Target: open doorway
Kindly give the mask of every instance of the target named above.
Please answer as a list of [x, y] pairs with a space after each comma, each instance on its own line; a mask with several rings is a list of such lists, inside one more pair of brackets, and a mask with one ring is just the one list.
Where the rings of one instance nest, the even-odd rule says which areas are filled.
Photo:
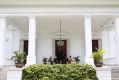
[[25, 52], [26, 53], [24, 62], [26, 65], [26, 58], [28, 54], [28, 40], [23, 40], [23, 52]]
[[67, 55], [67, 40], [62, 40], [64, 43], [64, 45], [60, 46], [56, 43], [60, 40], [55, 40], [55, 56], [59, 55], [58, 54], [59, 49], [61, 52], [62, 50], [62, 52], [66, 57]]
[[24, 46], [23, 50], [27, 55], [28, 53], [28, 40], [24, 40]]
[[[59, 40], [55, 40], [55, 55], [57, 59], [59, 62], [58, 63], [65, 63], [66, 60], [65, 60], [67, 57], [67, 40], [62, 40], [64, 44], [60, 46], [57, 44]], [[61, 61], [62, 62], [60, 62], [60, 61]]]
[[99, 47], [99, 42], [97, 38], [96, 40], [92, 40], [92, 52], [98, 51], [97, 50]]

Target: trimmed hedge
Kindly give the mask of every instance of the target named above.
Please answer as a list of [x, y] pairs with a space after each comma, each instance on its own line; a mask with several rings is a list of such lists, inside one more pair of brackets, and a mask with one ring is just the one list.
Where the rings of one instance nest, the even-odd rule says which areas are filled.
[[53, 65], [35, 64], [36, 65], [32, 65], [28, 67], [27, 66], [24, 70], [23, 68], [22, 80], [98, 80], [97, 76], [96, 75], [96, 71], [91, 65], [85, 64], [59, 64]]

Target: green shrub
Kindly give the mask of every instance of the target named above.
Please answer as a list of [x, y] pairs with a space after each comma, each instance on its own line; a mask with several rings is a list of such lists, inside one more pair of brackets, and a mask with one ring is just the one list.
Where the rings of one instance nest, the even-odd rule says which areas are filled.
[[23, 68], [22, 80], [98, 80], [96, 76], [96, 71], [91, 65], [85, 64], [81, 65], [83, 64], [59, 64], [53, 65], [35, 64], [36, 65], [32, 65], [28, 67], [27, 66], [24, 70]]

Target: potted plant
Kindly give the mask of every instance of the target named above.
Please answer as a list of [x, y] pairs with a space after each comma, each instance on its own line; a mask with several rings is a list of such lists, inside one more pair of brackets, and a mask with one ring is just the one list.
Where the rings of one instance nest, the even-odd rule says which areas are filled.
[[48, 62], [48, 58], [44, 57], [43, 60], [44, 64], [47, 64]]
[[97, 49], [97, 51], [93, 52], [92, 56], [94, 60], [94, 63], [96, 67], [102, 67], [103, 63], [103, 54], [106, 52], [102, 49]]
[[78, 57], [74, 57], [77, 64], [78, 62], [79, 64], [80, 60], [79, 57], [81, 56], [76, 56]]
[[17, 68], [22, 68], [24, 65], [25, 56], [25, 52], [16, 51], [13, 52], [14, 54], [11, 58], [12, 61], [13, 59]]

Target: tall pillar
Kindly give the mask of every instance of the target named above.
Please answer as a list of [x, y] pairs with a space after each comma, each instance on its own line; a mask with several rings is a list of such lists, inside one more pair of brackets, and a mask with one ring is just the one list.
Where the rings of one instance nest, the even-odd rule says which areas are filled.
[[85, 22], [84, 20], [85, 26], [84, 28], [85, 32], [84, 30], [85, 34], [85, 62], [86, 64], [90, 64], [93, 65], [94, 63], [92, 56], [91, 58], [92, 52], [92, 40], [91, 27], [91, 16], [85, 16]]
[[0, 66], [4, 65], [4, 58], [5, 50], [4, 52], [5, 46], [5, 37], [6, 25], [6, 21], [5, 17], [0, 17]]
[[27, 65], [36, 64], [36, 61], [35, 48], [36, 34], [36, 22], [35, 17], [29, 17], [29, 37], [28, 50], [27, 61]]
[[117, 54], [116, 52], [117, 56], [118, 54], [117, 59], [117, 64], [119, 65], [119, 16], [117, 16], [115, 20], [115, 25], [116, 37], [116, 41], [117, 45], [116, 43], [117, 49], [116, 47], [117, 51], [116, 50]]

